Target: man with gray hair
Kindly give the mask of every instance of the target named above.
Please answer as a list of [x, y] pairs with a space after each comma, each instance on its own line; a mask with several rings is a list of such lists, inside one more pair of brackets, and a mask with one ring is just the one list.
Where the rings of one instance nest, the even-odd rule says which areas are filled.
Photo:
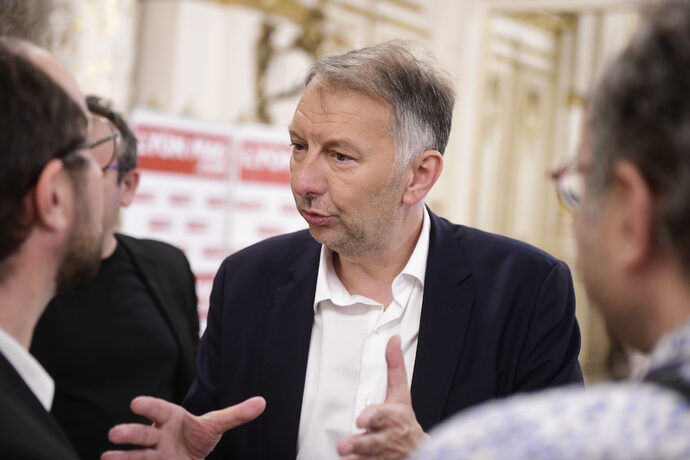
[[[689, 459], [690, 455], [690, 103], [690, 0], [659, 1], [647, 15], [632, 42], [606, 71], [592, 96], [580, 149], [575, 162], [556, 175], [562, 179], [566, 174], [577, 180], [559, 182], [559, 192], [573, 208], [579, 266], [589, 296], [603, 315], [611, 331], [626, 345], [650, 355], [649, 367], [642, 381], [599, 384], [586, 389], [558, 389], [536, 395], [510, 398], [462, 414], [432, 434], [434, 441], [413, 458], [426, 460], [487, 459]], [[566, 182], [580, 187], [565, 187]]]
[[454, 97], [450, 82], [429, 58], [410, 52], [410, 42], [391, 42], [319, 59], [306, 76], [306, 87], [291, 122], [291, 185], [297, 208], [309, 225], [309, 230], [272, 238], [230, 256], [220, 268], [212, 292], [208, 328], [200, 346], [197, 377], [184, 406], [198, 414], [241, 400], [254, 393], [266, 397], [267, 411], [254, 422], [226, 434], [214, 453], [213, 458], [320, 459], [347, 456], [354, 458], [400, 458], [427, 436], [425, 431], [461, 409], [498, 396], [582, 381], [577, 359], [580, 344], [570, 274], [565, 264], [526, 244], [449, 223], [424, 206], [424, 198], [439, 177], [451, 125]]
[[[292, 145], [291, 186], [297, 207], [310, 229], [263, 241], [230, 256], [221, 266], [214, 283], [206, 332], [200, 344], [197, 377], [183, 404], [194, 414], [214, 410], [258, 394], [266, 398], [266, 412], [255, 421], [226, 433], [209, 458], [319, 460], [337, 457], [399, 459], [426, 438], [426, 431], [459, 410], [489, 399], [582, 380], [577, 358], [580, 343], [571, 278], [566, 264], [526, 244], [453, 224], [433, 214], [423, 201], [441, 173], [455, 99], [451, 85], [432, 61], [409, 51], [410, 43], [392, 42], [319, 59], [306, 77], [306, 88], [289, 127]], [[124, 441], [141, 441], [144, 432], [117, 427], [110, 435]], [[167, 436], [168, 431], [159, 426], [156, 436]]]
[[[98, 268], [104, 242], [103, 213], [103, 171], [107, 169], [109, 159], [95, 153], [95, 149], [114, 135], [100, 131], [88, 113], [84, 98], [74, 78], [45, 50], [18, 38], [0, 36], [0, 156], [4, 163], [0, 171], [0, 415], [0, 450], [3, 458], [26, 459], [76, 460], [78, 456], [67, 438], [50, 414], [55, 388], [52, 378], [28, 351], [36, 325], [48, 302], [54, 295], [92, 276]], [[196, 417], [178, 408], [177, 427], [187, 449], [202, 449], [223, 432], [255, 417], [263, 410], [264, 400], [255, 398], [245, 403]], [[132, 404], [135, 412], [159, 423], [168, 415], [160, 404], [146, 404], [151, 398], [143, 398], [143, 403]], [[157, 440], [154, 435], [137, 442], [146, 446]], [[174, 458], [163, 451], [159, 458]]]

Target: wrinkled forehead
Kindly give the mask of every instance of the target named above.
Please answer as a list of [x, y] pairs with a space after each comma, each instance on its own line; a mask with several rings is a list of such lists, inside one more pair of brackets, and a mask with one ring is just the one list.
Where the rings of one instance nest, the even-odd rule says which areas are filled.
[[380, 95], [376, 94], [373, 90], [365, 87], [359, 86], [354, 82], [331, 80], [326, 80], [322, 78], [316, 78], [308, 84], [303, 93], [302, 97], [310, 93], [316, 93], [324, 101], [329, 99], [334, 100], [338, 100], [353, 96], [357, 96], [369, 99], [377, 104], [389, 110], [393, 110], [391, 104]]
[[305, 89], [299, 101], [293, 116], [293, 125], [298, 115], [310, 112], [326, 118], [339, 117], [349, 113], [361, 117], [366, 117], [381, 123], [388, 127], [393, 120], [393, 110], [389, 103], [382, 98], [347, 86], [325, 83], [315, 79]]

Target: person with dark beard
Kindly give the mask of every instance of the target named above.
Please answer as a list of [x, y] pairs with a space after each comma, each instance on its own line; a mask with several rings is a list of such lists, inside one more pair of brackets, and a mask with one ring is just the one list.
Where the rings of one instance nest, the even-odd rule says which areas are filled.
[[87, 96], [87, 105], [92, 115], [93, 129], [104, 142], [92, 150], [103, 170], [103, 219], [104, 241], [100, 269], [95, 277], [67, 293], [57, 296], [50, 302], [36, 327], [30, 352], [55, 380], [55, 395], [52, 413], [83, 459], [97, 459], [105, 451], [116, 447], [107, 440], [108, 429], [119, 423], [146, 422], [143, 418], [131, 413], [129, 403], [137, 395], [146, 394], [177, 403], [181, 402], [195, 375], [194, 357], [199, 338], [199, 326], [194, 276], [183, 251], [160, 241], [135, 238], [115, 232], [120, 208], [129, 205], [134, 197], [139, 180], [137, 164], [137, 141], [124, 119], [99, 97]]
[[[70, 442], [49, 413], [54, 393], [54, 381], [28, 352], [35, 326], [50, 299], [56, 294], [93, 275], [98, 268], [103, 246], [103, 171], [107, 164], [100, 164], [92, 151], [106, 139], [88, 114], [85, 100], [72, 76], [45, 50], [20, 39], [0, 36], [0, 155], [4, 163], [0, 171], [0, 415], [0, 452], [3, 458], [41, 460], [73, 460], [79, 458]], [[178, 449], [178, 440], [160, 444], [162, 453], [155, 458], [173, 458], [168, 446], [195, 458], [204, 457], [195, 453], [209, 451], [225, 431], [252, 420], [263, 411], [266, 402], [261, 398], [253, 398], [225, 409], [194, 416], [178, 407], [154, 398], [141, 398], [132, 404], [133, 411], [160, 425], [174, 425], [185, 445]], [[142, 438], [130, 439], [128, 443], [149, 447], [151, 442], [159, 443], [155, 425], [137, 426], [136, 433], [145, 433]]]
[[49, 414], [54, 386], [52, 379], [27, 351], [37, 321], [52, 296], [77, 282], [94, 274], [98, 266], [102, 242], [102, 193], [101, 170], [90, 150], [91, 138], [86, 108], [78, 87], [70, 75], [44, 50], [15, 39], [1, 38], [0, 44], [0, 156], [3, 165], [0, 171], [0, 386], [0, 448], [3, 458], [70, 459], [78, 458], [71, 445]]

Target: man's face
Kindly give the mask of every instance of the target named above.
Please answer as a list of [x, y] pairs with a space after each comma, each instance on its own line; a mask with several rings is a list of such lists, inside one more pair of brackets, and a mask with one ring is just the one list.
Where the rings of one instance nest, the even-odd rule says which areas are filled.
[[[639, 329], [639, 321], [644, 321], [644, 312], [639, 308], [639, 301], [624, 278], [623, 269], [617, 256], [618, 247], [616, 243], [618, 238], [616, 232], [620, 225], [619, 213], [611, 192], [611, 185], [601, 190], [592, 190], [586, 187], [581, 200], [579, 211], [575, 214], [574, 227], [577, 249], [577, 264], [589, 298], [602, 315], [611, 331], [627, 345], [636, 345], [636, 333]], [[591, 171], [592, 155], [588, 133], [585, 128], [577, 158], [578, 172], [585, 176]]]
[[[121, 139], [121, 135], [115, 126], [108, 120], [99, 116], [94, 116], [90, 136], [94, 140], [111, 139], [98, 145], [92, 151], [99, 164], [103, 166], [117, 164], [118, 158], [118, 151], [120, 144], [116, 139]], [[124, 183], [118, 180], [119, 170], [115, 168], [108, 168], [103, 174], [103, 228], [106, 233], [113, 232], [117, 223], [123, 191]], [[113, 139], [113, 133], [120, 137]]]
[[[600, 238], [602, 221], [602, 204], [598, 197], [593, 196], [592, 190], [585, 187], [580, 203], [580, 207], [574, 217], [574, 230], [577, 247], [577, 264], [583, 278], [585, 286], [590, 297], [601, 297], [595, 294], [600, 291], [599, 286], [603, 265], [601, 244], [603, 243]], [[591, 169], [592, 152], [590, 148], [589, 135], [586, 129], [583, 129], [581, 142], [576, 159], [576, 174], [581, 175], [585, 181]]]
[[330, 249], [342, 255], [355, 255], [384, 248], [400, 224], [399, 214], [402, 194], [402, 169], [396, 166], [397, 150], [390, 134], [391, 109], [384, 102], [360, 93], [312, 84], [308, 86], [295, 111], [290, 129], [293, 150], [290, 165], [292, 190], [298, 210], [308, 223], [312, 236]]
[[97, 273], [99, 267], [103, 241], [102, 208], [101, 204], [102, 188], [102, 171], [88, 151], [78, 153], [83, 157], [84, 163], [77, 171], [70, 171], [75, 198], [72, 217], [72, 223], [66, 239], [66, 245], [56, 278], [57, 292], [64, 292], [80, 282], [89, 279]]
[[[73, 186], [72, 222], [66, 238], [62, 259], [56, 277], [58, 291], [95, 273], [99, 265], [103, 237], [102, 172], [90, 150], [83, 150], [78, 153], [80, 164], [65, 173], [70, 175]], [[89, 117], [83, 97], [75, 80], [50, 54], [39, 48], [27, 44], [27, 57], [39, 68], [45, 72], [69, 94], [84, 111], [85, 116]]]

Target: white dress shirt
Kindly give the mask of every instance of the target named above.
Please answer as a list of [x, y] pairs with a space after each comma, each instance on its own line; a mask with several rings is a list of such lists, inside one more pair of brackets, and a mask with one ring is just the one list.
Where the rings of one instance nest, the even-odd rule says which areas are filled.
[[392, 283], [393, 302], [385, 308], [378, 302], [360, 295], [351, 295], [340, 281], [333, 267], [331, 251], [322, 245], [314, 305], [314, 318], [308, 359], [298, 438], [298, 460], [323, 460], [338, 458], [336, 444], [348, 435], [361, 431], [356, 426], [356, 419], [367, 405], [383, 403], [386, 395], [387, 373], [385, 350], [389, 337], [400, 334], [409, 387], [411, 382], [416, 352], [423, 296], [430, 230], [430, 218], [425, 207], [422, 229], [416, 245], [405, 267]]
[[47, 411], [50, 411], [54, 395], [54, 381], [40, 364], [36, 360], [16, 339], [0, 328], [0, 352], [7, 359]]

